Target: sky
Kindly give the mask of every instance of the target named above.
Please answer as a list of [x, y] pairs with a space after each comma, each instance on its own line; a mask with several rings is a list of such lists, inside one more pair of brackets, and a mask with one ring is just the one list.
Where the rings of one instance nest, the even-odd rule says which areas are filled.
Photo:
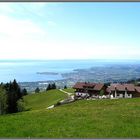
[[0, 59], [38, 59], [42, 60], [59, 59], [140, 59], [140, 3], [118, 2], [117, 3], [113, 2], [98, 2], [100, 3], [94, 2], [55, 2], [52, 3], [48, 2], [31, 2], [33, 3], [9, 2], [1, 2], [0, 5]]

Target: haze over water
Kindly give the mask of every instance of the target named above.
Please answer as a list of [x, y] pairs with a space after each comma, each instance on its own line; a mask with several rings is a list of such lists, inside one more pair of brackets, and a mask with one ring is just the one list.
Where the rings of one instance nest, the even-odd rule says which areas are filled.
[[[128, 64], [139, 64], [139, 61], [125, 60], [126, 61], [116, 60], [118, 61], [104, 60], [36, 60], [38, 61], [32, 60], [0, 60], [0, 82], [8, 82], [11, 80], [15, 79], [19, 82], [28, 82], [41, 81], [56, 80], [63, 79], [63, 78], [60, 73], [64, 73], [71, 72], [75, 69], [85, 69], [93, 67], [102, 67], [109, 66], [113, 64], [117, 64], [121, 65]], [[37, 72], [54, 72], [59, 73], [58, 75], [48, 74], [47, 75], [43, 74], [37, 74]]]

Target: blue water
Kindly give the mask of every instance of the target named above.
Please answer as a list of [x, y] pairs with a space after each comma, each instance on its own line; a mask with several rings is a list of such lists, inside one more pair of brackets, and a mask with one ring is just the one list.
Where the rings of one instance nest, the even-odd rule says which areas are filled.
[[[63, 79], [61, 75], [61, 73], [71, 72], [75, 69], [79, 69], [90, 68], [96, 66], [105, 66], [112, 63], [117, 63], [113, 61], [114, 62], [109, 61], [89, 60], [51, 60], [47, 61], [43, 60], [44, 61], [34, 60], [0, 60], [0, 82], [8, 82], [14, 80], [12, 79], [16, 79], [19, 82], [30, 82], [39, 81], [56, 80]], [[51, 75], [37, 74], [37, 72], [55, 72], [60, 73], [57, 75]], [[121, 63], [122, 61], [121, 62], [117, 62], [118, 63]]]

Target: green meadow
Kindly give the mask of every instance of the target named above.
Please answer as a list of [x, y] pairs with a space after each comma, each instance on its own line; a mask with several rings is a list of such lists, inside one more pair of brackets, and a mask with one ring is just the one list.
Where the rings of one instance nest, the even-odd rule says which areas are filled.
[[140, 98], [126, 99], [116, 99], [110, 100], [112, 99], [92, 100], [81, 100], [71, 103], [59, 106], [52, 109], [45, 109], [49, 106], [63, 99], [67, 98], [67, 94], [63, 93], [58, 90], [51, 90], [51, 91], [35, 94], [25, 96], [26, 108], [28, 111], [7, 115], [0, 115], [0, 137], [3, 138], [140, 138]]
[[27, 106], [26, 107], [27, 110], [32, 110], [45, 109], [49, 106], [50, 106], [68, 97], [68, 95], [58, 90], [50, 90], [50, 91], [33, 94], [26, 96], [25, 96], [24, 100]]
[[71, 88], [66, 88], [68, 89], [62, 89], [65, 91], [70, 93], [74, 93], [75, 89]]
[[69, 93], [71, 93], [71, 95], [74, 95], [75, 91], [75, 89], [71, 88], [66, 88], [68, 89], [63, 89], [63, 91], [65, 91]]

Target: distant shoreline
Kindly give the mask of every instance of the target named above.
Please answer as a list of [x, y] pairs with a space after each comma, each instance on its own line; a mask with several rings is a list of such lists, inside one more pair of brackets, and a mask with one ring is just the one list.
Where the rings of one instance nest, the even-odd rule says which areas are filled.
[[140, 65], [139, 61], [133, 63], [133, 60], [129, 62], [124, 63], [114, 62], [110, 62], [103, 60], [90, 60], [85, 59], [83, 60], [76, 60], [78, 61], [72, 60], [37, 60], [39, 61], [33, 60], [21, 60], [16, 60], [16, 62], [7, 60], [3, 64], [4, 60], [0, 60], [0, 79], [3, 83], [7, 83], [11, 80], [16, 79], [18, 83], [20, 83], [25, 87], [30, 87], [28, 88], [37, 87], [39, 83], [52, 82], [56, 82], [58, 85], [63, 87], [65, 85], [71, 85], [78, 81], [100, 82], [108, 82], [112, 81], [117, 82], [123, 82], [130, 79], [140, 78]]
[[52, 72], [37, 72], [37, 74], [50, 75], [58, 75], [60, 73]]

